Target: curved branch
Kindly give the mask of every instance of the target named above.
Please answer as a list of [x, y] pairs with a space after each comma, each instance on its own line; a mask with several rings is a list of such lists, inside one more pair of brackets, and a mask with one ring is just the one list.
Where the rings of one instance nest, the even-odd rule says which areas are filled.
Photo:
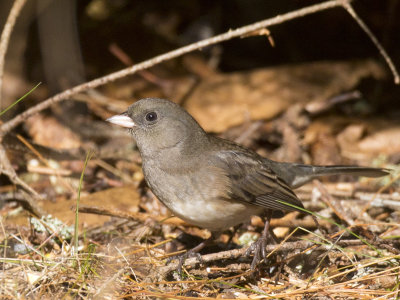
[[1, 35], [0, 42], [0, 110], [2, 106], [2, 87], [3, 83], [4, 65], [6, 53], [8, 49], [9, 40], [17, 18], [26, 2], [26, 0], [15, 0], [8, 17]]
[[157, 64], [183, 55], [184, 54], [235, 38], [260, 29], [274, 25], [283, 23], [287, 21], [328, 9], [344, 5], [341, 0], [334, 0], [310, 6], [291, 12], [268, 19], [235, 29], [208, 39], [203, 40], [177, 49], [155, 57], [127, 68], [72, 88], [56, 95], [42, 102], [35, 106], [28, 109], [1, 126], [0, 129], [0, 138], [9, 132], [32, 115], [49, 107], [53, 104], [70, 98], [75, 95], [84, 91], [98, 87], [105, 84], [135, 73], [141, 70], [149, 68]]

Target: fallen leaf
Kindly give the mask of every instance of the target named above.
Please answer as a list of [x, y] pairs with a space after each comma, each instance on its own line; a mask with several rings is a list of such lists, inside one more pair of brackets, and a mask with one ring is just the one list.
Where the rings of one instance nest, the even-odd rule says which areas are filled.
[[202, 81], [185, 103], [185, 107], [207, 131], [216, 132], [222, 132], [231, 127], [239, 125], [248, 120], [270, 119], [278, 115], [294, 103], [307, 103], [311, 101], [322, 101], [354, 87], [364, 77], [372, 76], [376, 78], [382, 78], [384, 73], [380, 65], [373, 61], [359, 61], [357, 62], [318, 62], [302, 64], [295, 66], [284, 66], [274, 67], [252, 71], [240, 72], [221, 75], [216, 75]]
[[[81, 197], [80, 202], [81, 205], [95, 206], [107, 209], [132, 212], [138, 212], [140, 198], [135, 187], [131, 186], [124, 186], [122, 187], [112, 188], [94, 193]], [[46, 201], [45, 206], [46, 212], [59, 219], [69, 225], [73, 224], [75, 216], [74, 208], [77, 202], [64, 199], [58, 199], [54, 202]], [[79, 224], [80, 228], [92, 227], [101, 225], [110, 220], [111, 217], [93, 214], [79, 214]]]
[[37, 114], [27, 119], [25, 125], [29, 134], [36, 143], [49, 147], [59, 149], [69, 149], [78, 148], [81, 144], [80, 137], [67, 127], [61, 124], [58, 120], [53, 117], [49, 116], [45, 116], [41, 114]]
[[372, 134], [368, 136], [361, 140], [358, 144], [359, 149], [363, 152], [376, 153], [392, 154], [400, 152], [400, 126], [393, 126], [395, 127], [386, 128]]

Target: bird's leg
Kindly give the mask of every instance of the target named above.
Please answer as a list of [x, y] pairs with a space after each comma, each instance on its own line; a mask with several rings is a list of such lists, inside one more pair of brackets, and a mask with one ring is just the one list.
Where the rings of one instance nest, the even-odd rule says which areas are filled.
[[272, 217], [272, 210], [268, 210], [266, 213], [266, 218], [264, 228], [262, 234], [257, 241], [255, 241], [252, 245], [251, 244], [244, 255], [249, 256], [253, 251], [254, 255], [253, 260], [251, 264], [251, 270], [254, 270], [261, 259], [265, 259], [266, 257], [266, 247], [268, 239], [268, 237], [271, 237], [275, 242], [273, 235], [271, 235], [270, 230], [270, 221]]
[[178, 273], [181, 274], [182, 272], [182, 268], [186, 259], [191, 257], [196, 256], [200, 262], [202, 262], [202, 258], [199, 252], [205, 247], [211, 243], [217, 236], [218, 238], [218, 234], [212, 232], [210, 237], [203, 241], [199, 244], [185, 253], [181, 255], [172, 257], [166, 261], [168, 263], [174, 259], [176, 259], [175, 258], [179, 260], [179, 263], [177, 269]]
[[312, 218], [317, 227], [317, 228], [323, 236], [329, 240], [331, 240], [331, 239], [326, 231], [319, 223], [317, 218], [313, 215], [311, 215]]

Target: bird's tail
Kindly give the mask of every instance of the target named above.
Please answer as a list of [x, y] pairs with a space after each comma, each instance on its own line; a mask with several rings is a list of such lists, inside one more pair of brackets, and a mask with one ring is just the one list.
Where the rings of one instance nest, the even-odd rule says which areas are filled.
[[358, 176], [373, 177], [380, 177], [384, 176], [389, 175], [391, 171], [390, 169], [380, 168], [365, 167], [355, 166], [337, 165], [329, 166], [317, 166], [300, 164], [284, 163], [279, 163], [274, 161], [270, 161], [271, 167], [279, 177], [283, 179], [290, 187], [295, 188], [299, 187], [312, 180], [320, 176], [333, 175], [345, 174]]

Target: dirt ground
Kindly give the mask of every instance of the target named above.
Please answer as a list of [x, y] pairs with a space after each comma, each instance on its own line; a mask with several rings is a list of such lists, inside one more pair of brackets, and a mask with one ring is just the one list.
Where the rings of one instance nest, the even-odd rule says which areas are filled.
[[[398, 299], [400, 260], [400, 92], [396, 68], [400, 67], [400, 5], [399, 1], [249, 1], [116, 1], [102, 0], [14, 1], [0, 2], [0, 22], [3, 33], [0, 42], [0, 273], [0, 294], [2, 299], [374, 299]], [[359, 165], [390, 169], [390, 175], [378, 178], [337, 175], [315, 180], [295, 190], [308, 213], [275, 211], [270, 224], [278, 242], [267, 244], [268, 257], [251, 272], [252, 256], [245, 255], [247, 247], [258, 239], [264, 226], [264, 219], [256, 215], [248, 222], [225, 232], [198, 256], [188, 258], [180, 275], [176, 257], [210, 236], [210, 232], [187, 223], [172, 214], [153, 194], [144, 181], [138, 149], [129, 132], [105, 122], [108, 117], [124, 112], [131, 103], [146, 97], [166, 98], [180, 104], [211, 134], [234, 141], [272, 160], [320, 165]], [[235, 29], [268, 19], [272, 22], [253, 29], [245, 29], [235, 36]], [[169, 52], [205, 39], [205, 44], [194, 44], [193, 48]], [[212, 42], [208, 39], [226, 32], [224, 39]], [[315, 12], [301, 10], [306, 5], [315, 5]], [[310, 214], [315, 214], [320, 224], [319, 229]]]

